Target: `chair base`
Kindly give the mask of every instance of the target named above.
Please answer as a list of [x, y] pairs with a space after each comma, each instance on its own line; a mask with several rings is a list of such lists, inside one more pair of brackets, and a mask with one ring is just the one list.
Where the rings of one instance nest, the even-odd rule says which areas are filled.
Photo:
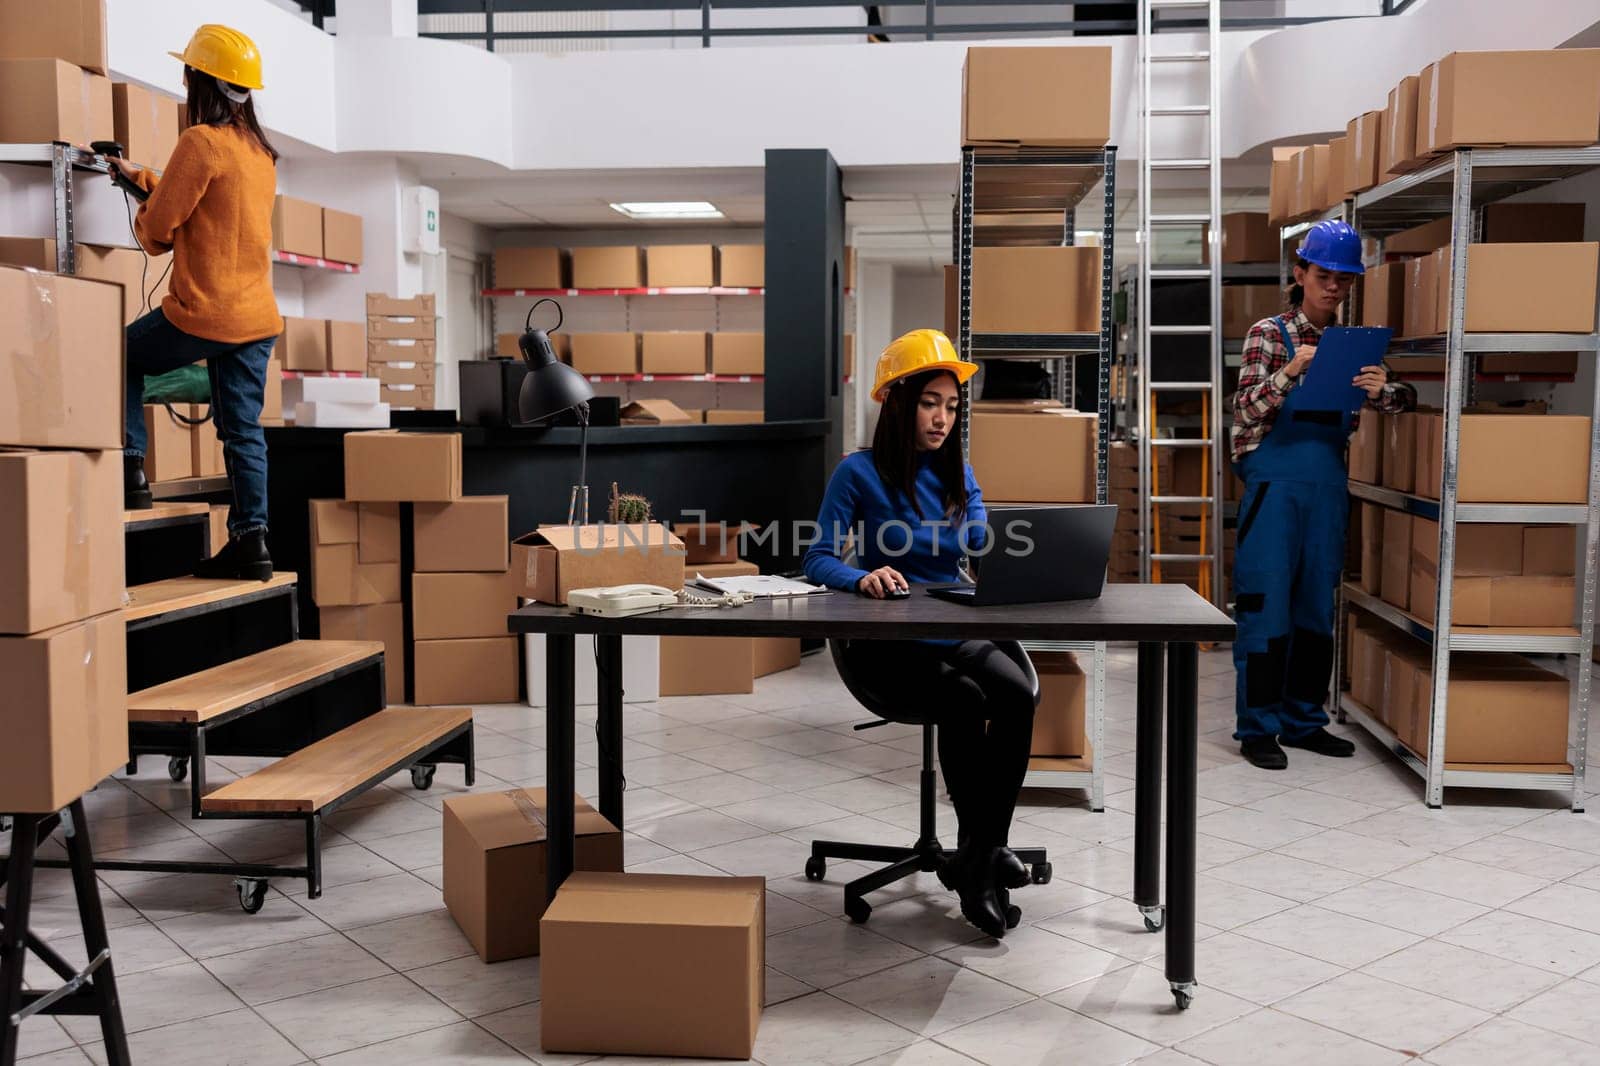
[[[827, 858], [889, 863], [884, 866], [846, 884], [844, 890], [844, 912], [854, 923], [865, 923], [873, 910], [864, 895], [919, 873], [937, 873], [957, 852], [944, 849], [936, 837], [924, 837], [908, 847], [819, 840], [813, 842], [811, 855], [806, 864], [805, 873], [809, 880], [820, 881], [825, 877]], [[1045, 849], [1015, 849], [1016, 856], [1032, 869], [1034, 883], [1048, 883], [1053, 873]]]

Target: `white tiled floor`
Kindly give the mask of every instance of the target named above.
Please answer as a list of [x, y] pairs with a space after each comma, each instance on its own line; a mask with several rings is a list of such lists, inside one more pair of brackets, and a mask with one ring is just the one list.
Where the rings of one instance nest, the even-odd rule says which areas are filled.
[[[1417, 779], [1357, 733], [1358, 757], [1336, 761], [1291, 751], [1289, 771], [1270, 775], [1241, 764], [1232, 741], [1231, 666], [1225, 652], [1202, 656], [1198, 996], [1190, 1012], [1176, 1013], [1161, 969], [1161, 937], [1146, 934], [1131, 902], [1133, 653], [1113, 648], [1109, 672], [1107, 812], [1092, 814], [1079, 793], [1026, 792], [1013, 841], [1049, 847], [1056, 880], [1014, 893], [1026, 923], [998, 944], [979, 937], [930, 875], [881, 891], [865, 928], [842, 919], [839, 885], [866, 867], [835, 862], [820, 886], [800, 875], [813, 836], [909, 843], [916, 821], [917, 734], [900, 726], [853, 732], [866, 715], [849, 700], [825, 655], [762, 681], [752, 696], [682, 698], [628, 708], [628, 865], [656, 872], [762, 874], [769, 878], [768, 1002], [755, 1055], [763, 1064], [1077, 1064], [1353, 1066], [1413, 1062], [1442, 1066], [1600, 1062], [1600, 821], [1568, 812], [1552, 794], [1451, 793], [1444, 811], [1426, 811]], [[460, 771], [444, 767], [428, 794], [399, 777], [328, 821], [325, 897], [308, 901], [302, 882], [278, 882], [259, 916], [242, 914], [226, 878], [106, 873], [102, 887], [136, 1060], [246, 1066], [580, 1062], [539, 1052], [537, 959], [482, 966], [442, 908], [438, 806], [459, 789]], [[87, 799], [98, 849], [146, 857], [297, 861], [297, 828], [188, 821], [186, 789], [167, 782], [163, 760], [149, 759], [139, 779], [110, 781]], [[479, 791], [543, 783], [543, 719], [524, 707], [492, 707], [478, 714]], [[104, 1062], [92, 1019], [31, 1020], [22, 1027], [28, 1066]], [[43, 872], [34, 925], [72, 958], [83, 953], [66, 880]], [[592, 792], [596, 748], [580, 743], [580, 788]], [[221, 781], [244, 764], [224, 759], [211, 776]], [[941, 807], [941, 830], [953, 837], [952, 813]]]

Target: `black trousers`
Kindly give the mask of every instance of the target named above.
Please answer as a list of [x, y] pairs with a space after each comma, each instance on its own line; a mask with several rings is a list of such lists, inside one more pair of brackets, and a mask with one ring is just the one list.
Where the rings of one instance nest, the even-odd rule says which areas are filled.
[[1029, 760], [1035, 704], [1032, 688], [1021, 668], [991, 641], [967, 641], [950, 647], [913, 641], [855, 641], [850, 642], [845, 656], [851, 672], [870, 690], [892, 694], [913, 706], [931, 708], [937, 730], [939, 760], [963, 837], [986, 847], [1007, 844], [1010, 826]]

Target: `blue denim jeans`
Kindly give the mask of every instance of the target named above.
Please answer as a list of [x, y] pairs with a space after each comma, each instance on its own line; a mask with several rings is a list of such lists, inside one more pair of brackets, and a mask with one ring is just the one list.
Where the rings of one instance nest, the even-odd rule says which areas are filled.
[[240, 344], [208, 340], [188, 334], [169, 323], [159, 308], [129, 324], [126, 334], [125, 455], [144, 457], [148, 443], [143, 418], [143, 387], [145, 375], [157, 375], [206, 359], [212, 396], [211, 413], [224, 450], [225, 465], [234, 497], [228, 524], [230, 537], [267, 528], [267, 451], [260, 421], [267, 365], [277, 337], [270, 337]]

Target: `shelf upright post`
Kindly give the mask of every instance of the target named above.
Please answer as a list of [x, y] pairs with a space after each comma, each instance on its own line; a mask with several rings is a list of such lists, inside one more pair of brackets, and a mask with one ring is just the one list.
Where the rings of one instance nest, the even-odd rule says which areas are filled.
[[[958, 284], [958, 335], [956, 342], [958, 355], [965, 361], [975, 361], [972, 345], [971, 314], [971, 288], [972, 282], [975, 150], [965, 146], [962, 151], [962, 159], [958, 208], [957, 256]], [[973, 399], [970, 381], [962, 385], [966, 401], [962, 406], [962, 423], [961, 428], [963, 461], [970, 461], [970, 412]]]
[[1438, 531], [1439, 537], [1432, 670], [1426, 790], [1425, 800], [1430, 808], [1443, 807], [1448, 682], [1449, 678], [1458, 476], [1462, 406], [1465, 398], [1467, 362], [1464, 344], [1465, 301], [1472, 218], [1472, 150], [1468, 148], [1455, 151], [1451, 223], [1451, 290], [1446, 355], [1445, 409], [1443, 421], [1443, 464]]
[[[1596, 373], [1590, 408], [1591, 426], [1590, 464], [1586, 524], [1584, 530], [1579, 628], [1581, 636], [1581, 646], [1576, 665], [1577, 678], [1571, 714], [1574, 720], [1569, 725], [1569, 751], [1573, 769], [1572, 792], [1572, 811], [1583, 812], [1587, 754], [1588, 724], [1592, 688], [1597, 574], [1597, 549], [1600, 545], [1600, 373]], [[1600, 336], [1600, 311], [1597, 311], [1596, 334]]]
[[73, 155], [75, 150], [64, 144], [56, 143], [51, 145], [52, 184], [56, 249], [56, 273], [76, 274], [76, 252], [74, 214], [74, 194]]

